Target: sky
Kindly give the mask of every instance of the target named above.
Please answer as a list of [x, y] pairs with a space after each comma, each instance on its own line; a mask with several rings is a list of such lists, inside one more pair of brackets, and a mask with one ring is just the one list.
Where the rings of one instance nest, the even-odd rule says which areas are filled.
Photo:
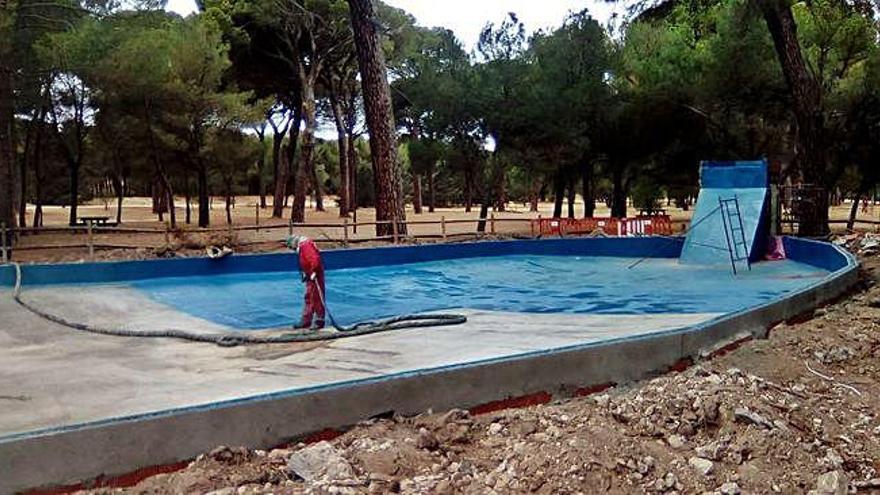
[[[559, 26], [568, 12], [581, 10], [587, 8], [596, 19], [604, 25], [617, 5], [624, 2], [612, 4], [599, 0], [383, 0], [387, 3], [411, 13], [420, 25], [427, 27], [442, 26], [451, 29], [462, 42], [465, 48], [470, 51], [475, 47], [480, 31], [487, 22], [500, 23], [509, 12], [515, 12], [530, 32], [538, 29]], [[168, 0], [167, 9], [186, 15], [195, 11], [195, 0]]]

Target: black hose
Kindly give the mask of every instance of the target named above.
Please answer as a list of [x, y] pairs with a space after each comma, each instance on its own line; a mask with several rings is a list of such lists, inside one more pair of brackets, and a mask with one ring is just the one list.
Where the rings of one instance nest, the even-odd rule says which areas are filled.
[[23, 280], [21, 266], [17, 263], [12, 263], [16, 274], [16, 280], [13, 292], [14, 300], [23, 307], [40, 317], [57, 324], [77, 330], [108, 336], [159, 338], [173, 338], [195, 342], [212, 343], [222, 347], [230, 347], [249, 344], [264, 344], [297, 343], [324, 341], [408, 328], [418, 328], [464, 324], [467, 320], [465, 315], [445, 314], [403, 315], [383, 320], [358, 323], [349, 327], [341, 327], [334, 324], [338, 332], [294, 332], [268, 336], [251, 335], [243, 332], [209, 333], [201, 333], [178, 329], [132, 330], [102, 327], [71, 321], [63, 317], [46, 312], [23, 300], [21, 296]]
[[338, 332], [350, 335], [374, 328], [379, 328], [375, 331], [395, 330], [405, 328], [413, 328], [454, 325], [462, 324], [467, 321], [467, 317], [459, 314], [433, 314], [411, 315], [401, 315], [381, 320], [360, 322], [347, 327], [338, 324], [329, 309], [319, 283], [315, 280], [309, 280], [314, 284], [326, 313], [332, 325]]

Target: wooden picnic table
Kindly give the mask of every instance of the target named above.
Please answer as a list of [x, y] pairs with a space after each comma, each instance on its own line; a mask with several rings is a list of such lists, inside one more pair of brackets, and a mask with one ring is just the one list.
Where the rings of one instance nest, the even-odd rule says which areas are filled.
[[90, 224], [98, 226], [108, 226], [110, 217], [108, 216], [80, 216], [78, 219], [78, 223], [81, 225], [86, 225]]

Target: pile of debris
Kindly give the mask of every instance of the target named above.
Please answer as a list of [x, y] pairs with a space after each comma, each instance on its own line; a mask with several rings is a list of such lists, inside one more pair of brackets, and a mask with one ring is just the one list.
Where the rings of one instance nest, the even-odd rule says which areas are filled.
[[880, 234], [857, 232], [836, 237], [831, 241], [836, 245], [845, 247], [852, 252], [864, 256], [873, 256], [880, 253]]

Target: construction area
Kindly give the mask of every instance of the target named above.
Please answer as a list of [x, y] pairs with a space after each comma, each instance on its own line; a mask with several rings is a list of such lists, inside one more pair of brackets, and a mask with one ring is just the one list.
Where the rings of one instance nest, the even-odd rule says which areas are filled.
[[[728, 362], [741, 352], [772, 357], [774, 341], [792, 322], [847, 313], [820, 308], [860, 286], [858, 262], [850, 250], [869, 255], [878, 247], [872, 237], [849, 236], [833, 244], [767, 234], [771, 201], [766, 162], [703, 163], [700, 196], [686, 236], [657, 235], [670, 224], [657, 216], [630, 220], [540, 221], [532, 227], [555, 238], [332, 250], [321, 256], [314, 242], [300, 235], [285, 241], [294, 254], [238, 255], [220, 249], [202, 258], [0, 267], [0, 308], [11, 325], [3, 329], [0, 428], [0, 492], [126, 489], [147, 492], [278, 492], [377, 493], [570, 491], [721, 491], [797, 491], [815, 484], [819, 494], [873, 487], [875, 459], [847, 457], [837, 440], [872, 451], [854, 425], [869, 435], [878, 427], [870, 414], [845, 428], [829, 409], [826, 423], [805, 408], [871, 396], [867, 388], [832, 368], [876, 347], [837, 346], [823, 351], [800, 345], [803, 369], [771, 368], [789, 377], [761, 376], [761, 359], [746, 355], [738, 368]], [[798, 447], [825, 457], [815, 470], [799, 469], [797, 478], [768, 475], [754, 460], [770, 458], [759, 442], [768, 442], [795, 462], [791, 449], [779, 450], [796, 435]], [[564, 230], [586, 224], [617, 230], [622, 237], [561, 238]], [[298, 323], [288, 301], [306, 297], [302, 323]], [[301, 272], [305, 290], [295, 282], [293, 266]], [[316, 313], [317, 331], [307, 331]], [[334, 329], [323, 329], [325, 314]], [[869, 273], [860, 287], [872, 286]]]
[[199, 493], [232, 494], [305, 493], [672, 493], [876, 493], [880, 488], [880, 418], [876, 415], [880, 404], [880, 344], [876, 323], [880, 314], [880, 261], [875, 254], [861, 258], [864, 278], [850, 297], [773, 328], [766, 340], [751, 341], [653, 378], [592, 391], [588, 397], [572, 397], [572, 390], [518, 404], [503, 404], [510, 409], [439, 410], [411, 416], [397, 415], [366, 420], [344, 432], [333, 432], [273, 449], [256, 450], [221, 444], [175, 471], [150, 477], [124, 490], [94, 489], [88, 493]]

